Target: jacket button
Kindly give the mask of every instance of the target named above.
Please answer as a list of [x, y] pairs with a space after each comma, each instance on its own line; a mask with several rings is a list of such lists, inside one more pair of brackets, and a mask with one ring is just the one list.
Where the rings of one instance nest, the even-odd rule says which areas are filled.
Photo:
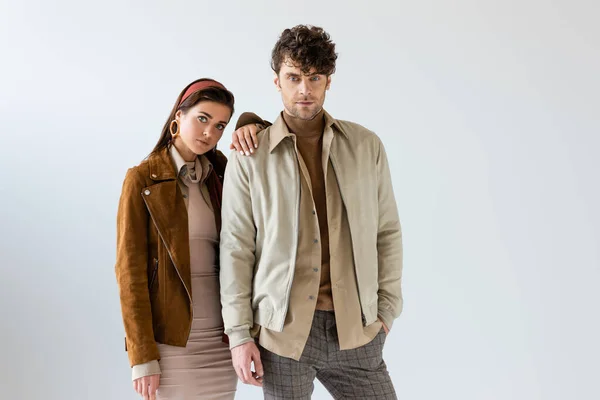
[[145, 195], [149, 195], [150, 194], [150, 190], [146, 189], [144, 192]]
[[157, 178], [157, 175], [155, 174], [150, 175], [153, 177], [151, 178]]

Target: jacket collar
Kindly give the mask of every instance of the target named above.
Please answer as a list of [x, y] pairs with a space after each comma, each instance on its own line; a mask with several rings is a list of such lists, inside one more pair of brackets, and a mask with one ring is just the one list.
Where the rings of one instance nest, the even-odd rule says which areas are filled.
[[148, 158], [149, 166], [150, 178], [156, 181], [169, 180], [173, 180], [177, 179], [177, 173], [170, 156], [168, 146], [159, 151], [151, 154]]
[[[150, 178], [155, 181], [173, 180], [177, 178], [179, 173], [185, 162], [176, 149], [172, 146], [168, 146], [155, 153], [153, 153], [148, 157], [150, 174]], [[204, 155], [197, 158], [196, 164], [201, 167], [202, 173], [202, 181], [206, 180], [212, 171], [213, 168], [211, 163]]]
[[[269, 150], [270, 154], [286, 137], [290, 137], [294, 135], [290, 132], [283, 118], [282, 113], [280, 113], [278, 117], [270, 128], [269, 146]], [[337, 120], [324, 110], [325, 122], [325, 130], [331, 127], [333, 129], [334, 133], [337, 132], [341, 134], [346, 138], [348, 138], [347, 134], [343, 130]]]

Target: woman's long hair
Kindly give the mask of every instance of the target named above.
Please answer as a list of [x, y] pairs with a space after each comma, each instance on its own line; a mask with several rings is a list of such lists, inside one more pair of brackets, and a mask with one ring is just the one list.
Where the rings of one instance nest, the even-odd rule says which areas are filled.
[[[203, 101], [213, 101], [225, 105], [231, 109], [231, 116], [234, 112], [234, 97], [232, 93], [226, 89], [219, 87], [209, 87], [193, 93], [182, 102], [180, 101], [189, 87], [195, 83], [201, 81], [212, 81], [212, 79], [204, 78], [195, 81], [186, 86], [179, 95], [168, 118], [163, 127], [161, 135], [151, 154], [157, 153], [168, 147], [171, 141], [170, 125], [175, 118], [176, 113], [180, 110], [184, 113], [197, 104]], [[213, 164], [213, 171], [208, 177], [206, 182], [211, 198], [216, 200], [215, 209], [215, 220], [219, 233], [221, 226], [221, 212], [222, 184], [227, 160], [225, 156], [215, 148], [214, 151], [209, 151], [203, 155]]]

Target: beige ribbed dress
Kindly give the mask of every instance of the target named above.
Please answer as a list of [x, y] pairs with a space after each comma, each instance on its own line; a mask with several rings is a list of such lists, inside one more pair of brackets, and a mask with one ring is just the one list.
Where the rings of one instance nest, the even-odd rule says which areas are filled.
[[230, 400], [234, 398], [237, 384], [237, 376], [233, 368], [228, 345], [222, 342], [223, 326], [221, 310], [218, 272], [216, 266], [216, 249], [218, 245], [218, 236], [213, 212], [202, 196], [200, 178], [203, 172], [194, 170], [201, 167], [199, 162], [185, 163], [188, 170], [183, 176], [183, 181], [188, 189], [188, 212], [193, 308], [193, 320], [189, 340], [185, 348], [159, 344], [161, 375], [157, 399], [162, 400]]

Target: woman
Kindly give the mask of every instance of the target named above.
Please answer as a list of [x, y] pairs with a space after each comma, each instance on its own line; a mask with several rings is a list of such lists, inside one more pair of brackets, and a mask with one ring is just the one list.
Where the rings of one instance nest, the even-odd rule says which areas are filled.
[[226, 157], [215, 148], [234, 111], [234, 96], [220, 83], [210, 79], [201, 79], [191, 83], [180, 94], [163, 129], [159, 141], [147, 159], [126, 173], [119, 205], [117, 224], [117, 254], [116, 271], [126, 335], [126, 347], [131, 365], [135, 390], [146, 399], [234, 399], [237, 378], [223, 331], [219, 293], [217, 248], [220, 228], [220, 210], [223, 174], [226, 164]]

